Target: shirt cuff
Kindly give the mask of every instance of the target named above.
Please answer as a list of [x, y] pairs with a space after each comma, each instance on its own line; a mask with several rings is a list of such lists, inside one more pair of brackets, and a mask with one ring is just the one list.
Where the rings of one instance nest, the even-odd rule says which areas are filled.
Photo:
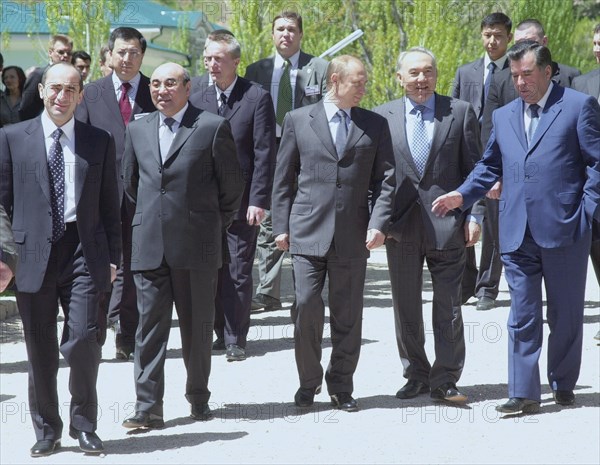
[[470, 222], [474, 222], [478, 224], [479, 225], [481, 225], [483, 220], [483, 215], [479, 214], [470, 214], [468, 215], [467, 216], [467, 221]]

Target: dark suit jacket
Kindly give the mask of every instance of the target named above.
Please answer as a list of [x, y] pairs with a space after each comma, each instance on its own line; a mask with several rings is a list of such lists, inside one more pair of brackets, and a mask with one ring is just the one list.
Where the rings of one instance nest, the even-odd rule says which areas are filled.
[[[238, 77], [227, 103], [228, 108], [224, 117], [229, 121], [236, 146], [238, 159], [246, 184], [237, 216], [238, 220], [245, 221], [248, 205], [270, 210], [273, 175], [276, 154], [275, 135], [275, 117], [272, 100], [270, 94], [259, 86], [252, 83], [244, 78]], [[192, 95], [189, 100], [192, 105], [215, 114], [218, 113], [216, 88], [212, 85], [203, 91]]]
[[43, 100], [39, 96], [38, 84], [40, 84], [44, 72], [48, 67], [49, 65], [42, 67], [38, 67], [33, 70], [27, 78], [23, 89], [21, 102], [19, 108], [19, 117], [21, 121], [32, 119], [40, 115], [44, 108]]
[[[482, 115], [483, 109], [482, 100], [483, 102], [484, 84], [483, 74], [484, 70], [484, 57], [466, 64], [457, 69], [453, 85], [451, 96], [469, 102], [473, 106], [475, 113], [478, 118]], [[505, 69], [510, 65], [507, 59], [503, 69]]]
[[[298, 72], [296, 78], [294, 98], [294, 109], [318, 102], [326, 92], [326, 74], [328, 63], [326, 60], [305, 53], [301, 51], [298, 64]], [[267, 58], [263, 59], [249, 65], [246, 70], [245, 78], [261, 85], [270, 94], [275, 57], [272, 56]], [[320, 90], [318, 94], [306, 95], [306, 87], [317, 85]]]
[[508, 253], [516, 250], [521, 246], [527, 226], [539, 247], [554, 248], [572, 245], [590, 230], [593, 215], [598, 215], [598, 205], [600, 201], [600, 153], [598, 149], [600, 138], [600, 105], [593, 97], [555, 85], [548, 98], [532, 141], [528, 147], [524, 124], [524, 101], [519, 98], [499, 109], [493, 115], [493, 131], [483, 157], [466, 184], [459, 188], [466, 207], [483, 194], [504, 174], [502, 194], [499, 207], [500, 215], [499, 228], [501, 253]]
[[594, 97], [598, 99], [600, 92], [600, 68], [599, 68], [582, 75], [574, 78], [572, 84], [572, 88], [578, 91], [585, 93]]
[[[486, 148], [492, 127], [492, 115], [493, 111], [505, 105], [519, 97], [513, 82], [509, 67], [495, 74], [489, 90], [488, 97], [483, 113], [481, 128], [482, 145]], [[580, 75], [580, 71], [575, 68], [566, 65], [553, 62], [553, 75], [552, 80], [563, 87], [571, 87], [574, 78]]]
[[133, 248], [131, 270], [136, 271], [157, 269], [164, 259], [172, 269], [216, 269], [222, 265], [222, 238], [225, 230], [233, 220], [239, 206], [244, 184], [229, 123], [224, 119], [190, 105], [184, 115], [164, 164], [161, 158], [159, 146], [159, 111], [131, 123], [127, 130], [125, 151], [123, 160], [125, 192], [136, 208], [132, 223], [133, 243], [138, 245]]
[[[16, 277], [16, 287], [21, 292], [33, 293], [39, 291], [47, 268], [51, 245], [52, 223], [47, 161], [41, 118], [10, 125], [0, 130], [0, 157], [3, 169], [0, 191], [0, 202], [12, 219], [12, 228], [20, 259]], [[76, 163], [75, 174], [77, 230], [90, 275], [98, 291], [109, 291], [111, 287], [110, 276], [110, 263], [119, 264], [121, 251], [121, 236], [120, 215], [115, 168], [115, 148], [113, 138], [105, 131], [75, 121], [75, 149]]]
[[10, 219], [7, 214], [3, 206], [0, 203], [0, 261], [6, 264], [14, 274], [16, 269], [18, 258], [16, 247], [13, 236]]
[[432, 202], [439, 196], [456, 189], [467, 177], [480, 157], [481, 151], [478, 122], [472, 107], [469, 103], [441, 95], [435, 94], [434, 130], [430, 154], [422, 178], [419, 175], [410, 150], [406, 135], [405, 100], [400, 99], [389, 102], [373, 110], [387, 119], [391, 130], [393, 148], [396, 165], [396, 187], [394, 208], [389, 233], [397, 240], [408, 240], [403, 235], [406, 224], [405, 220], [413, 208], [420, 209], [429, 244], [439, 250], [462, 247], [465, 243], [464, 233], [465, 213], [455, 211], [451, 212], [445, 217], [439, 217], [431, 212]]
[[290, 253], [324, 257], [335, 240], [335, 251], [340, 258], [366, 258], [370, 255], [365, 245], [367, 229], [376, 229], [385, 233], [392, 209], [392, 202], [395, 182], [393, 161], [389, 127], [384, 119], [370, 111], [356, 107], [351, 110], [352, 121], [345, 150], [339, 161], [331, 135], [323, 103], [319, 103], [289, 112], [285, 117], [274, 182], [272, 208], [273, 234], [290, 233]]
[[[121, 196], [123, 191], [121, 179], [122, 167], [122, 159], [125, 146], [125, 134], [126, 128], [121, 115], [111, 75], [110, 75], [86, 85], [84, 89], [84, 98], [77, 108], [74, 117], [83, 122], [105, 130], [111, 133], [115, 139], [117, 166], [117, 174], [119, 178], [118, 188]], [[150, 96], [149, 83], [149, 78], [142, 74], [133, 107], [130, 121], [135, 120], [135, 115], [142, 113], [150, 113], [156, 110]]]
[[208, 89], [209, 85], [209, 75], [210, 74], [206, 73], [200, 76], [196, 76], [191, 78], [191, 82], [190, 95], [197, 93], [202, 92]]

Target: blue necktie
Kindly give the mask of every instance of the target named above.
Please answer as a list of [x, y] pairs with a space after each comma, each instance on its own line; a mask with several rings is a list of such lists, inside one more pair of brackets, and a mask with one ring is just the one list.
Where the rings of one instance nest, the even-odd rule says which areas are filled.
[[531, 119], [530, 124], [528, 130], [528, 144], [530, 145], [538, 125], [539, 121], [539, 114], [538, 112], [541, 107], [537, 104], [533, 104], [529, 107]]
[[412, 156], [420, 176], [422, 177], [429, 154], [430, 148], [430, 143], [423, 118], [423, 111], [425, 107], [421, 105], [417, 105], [413, 110], [415, 114], [415, 122], [413, 135], [413, 139], [411, 147]]
[[490, 62], [487, 67], [489, 71], [485, 80], [484, 84], [483, 105], [487, 99], [488, 94], [492, 79], [495, 71], [496, 65], [494, 62]]
[[51, 146], [48, 159], [52, 220], [52, 243], [56, 242], [63, 236], [65, 228], [64, 221], [64, 205], [65, 183], [65, 166], [63, 150], [59, 140], [63, 134], [62, 129], [58, 128], [51, 135], [53, 142]]
[[347, 140], [348, 135], [347, 122], [347, 115], [345, 111], [340, 110], [336, 113], [339, 123], [336, 134], [335, 144], [338, 158], [341, 158], [344, 152]]

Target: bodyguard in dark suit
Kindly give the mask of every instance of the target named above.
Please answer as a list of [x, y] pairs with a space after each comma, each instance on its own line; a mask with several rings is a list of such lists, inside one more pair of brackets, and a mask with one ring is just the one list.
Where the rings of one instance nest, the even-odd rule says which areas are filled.
[[[429, 210], [434, 198], [459, 186], [470, 172], [481, 154], [477, 119], [471, 105], [463, 101], [436, 94], [437, 68], [434, 54], [425, 48], [415, 47], [399, 54], [397, 76], [406, 94], [405, 98], [386, 103], [374, 110], [387, 119], [391, 130], [393, 148], [396, 165], [396, 185], [394, 209], [390, 222], [386, 247], [391, 282], [398, 349], [408, 383], [398, 391], [396, 396], [401, 399], [411, 398], [431, 390], [431, 398], [438, 401], [464, 402], [468, 398], [457, 389], [456, 384], [461, 375], [465, 359], [465, 346], [461, 304], [461, 281], [465, 260], [465, 247], [475, 244], [481, 227], [468, 216], [469, 212], [458, 213], [442, 219], [435, 217]], [[423, 271], [424, 259], [431, 274], [433, 289], [433, 328], [435, 347], [435, 361], [431, 365], [426, 354], [422, 303]]]
[[[115, 137], [117, 160], [117, 172], [120, 180], [122, 169], [122, 160], [125, 144], [125, 133], [127, 125], [135, 119], [155, 110], [150, 95], [148, 78], [139, 72], [146, 48], [146, 41], [140, 32], [133, 28], [121, 27], [113, 30], [108, 42], [109, 58], [114, 72], [109, 75], [85, 86], [84, 98], [75, 113], [77, 119], [110, 132]], [[108, 307], [108, 324], [114, 327], [116, 334], [116, 359], [127, 360], [133, 351], [138, 318], [135, 287], [130, 263], [132, 250], [131, 229], [131, 220], [133, 216], [133, 207], [124, 195], [122, 182], [118, 181], [120, 199], [123, 243], [123, 261], [110, 295], [110, 300], [106, 299]]]
[[136, 285], [140, 318], [136, 336], [134, 370], [137, 399], [134, 415], [123, 422], [125, 428], [163, 427], [164, 366], [174, 303], [178, 315], [182, 344], [182, 355], [187, 374], [185, 394], [191, 405], [191, 417], [197, 420], [208, 420], [211, 416], [208, 385], [211, 363], [212, 330], [214, 321], [217, 272], [222, 265], [222, 240], [238, 209], [244, 185], [229, 124], [225, 119], [194, 107], [188, 103], [190, 80], [188, 72], [175, 63], [166, 63], [156, 69], [151, 78], [151, 96], [158, 111], [129, 124], [123, 160], [125, 191], [135, 208], [132, 224], [134, 243], [138, 245], [132, 256], [132, 268]]
[[315, 394], [320, 392], [323, 376], [321, 360], [324, 319], [324, 304], [321, 296], [326, 277], [329, 277], [329, 298], [332, 350], [331, 359], [324, 377], [334, 407], [347, 411], [358, 411], [357, 401], [353, 398], [353, 377], [360, 354], [364, 281], [369, 251], [382, 245], [391, 212], [394, 186], [394, 166], [388, 125], [383, 118], [358, 106], [365, 92], [367, 74], [360, 60], [350, 56], [340, 56], [331, 61], [327, 74], [327, 95], [322, 102], [290, 112], [285, 118], [273, 189], [273, 229], [278, 247], [291, 252], [295, 279], [296, 308], [293, 312], [296, 363], [301, 385], [295, 396], [295, 404], [304, 408], [313, 404]]
[[[457, 70], [452, 93], [452, 97], [467, 101], [472, 105], [480, 122], [485, 106], [490, 87], [496, 73], [509, 67], [505, 53], [512, 38], [512, 21], [504, 13], [496, 12], [485, 17], [481, 23], [481, 34], [485, 53], [484, 57], [462, 66]], [[466, 248], [465, 268], [462, 280], [462, 302], [465, 303], [470, 297], [474, 296], [478, 299], [477, 310], [489, 310], [493, 308], [498, 294], [502, 267], [499, 255], [498, 238], [498, 200], [487, 198], [481, 201], [485, 207], [485, 216], [482, 227], [482, 249], [478, 269], [476, 263], [475, 247]]]
[[240, 164], [246, 185], [237, 215], [227, 231], [227, 245], [230, 260], [219, 271], [215, 324], [216, 339], [214, 349], [227, 348], [226, 356], [228, 361], [238, 361], [246, 359], [246, 339], [250, 325], [251, 302], [253, 291], [252, 274], [258, 227], [270, 207], [272, 187], [272, 177], [275, 161], [275, 117], [270, 94], [259, 86], [236, 75], [240, 57], [240, 43], [230, 34], [214, 34], [204, 51], [204, 57], [214, 85], [204, 91], [191, 96], [190, 103], [198, 108], [223, 116], [230, 122]]
[[[305, 53], [300, 48], [303, 35], [302, 18], [297, 12], [285, 11], [275, 17], [272, 24], [272, 36], [276, 51], [275, 55], [247, 66], [245, 78], [258, 83], [271, 95], [277, 122], [276, 135], [279, 143], [283, 119], [287, 111], [318, 102], [325, 92], [326, 82], [327, 61]], [[260, 282], [256, 290], [256, 295], [252, 302], [252, 308], [270, 310], [281, 308], [280, 293], [281, 271], [285, 253], [277, 248], [272, 230], [271, 212], [267, 211], [266, 217], [261, 223], [257, 242], [259, 265], [259, 276]]]
[[32, 456], [50, 455], [60, 446], [63, 424], [60, 416], [57, 390], [58, 354], [57, 328], [58, 300], [63, 310], [64, 322], [60, 351], [70, 367], [69, 388], [72, 396], [69, 411], [69, 435], [79, 441], [80, 448], [86, 453], [101, 453], [104, 446], [96, 434], [98, 406], [96, 388], [100, 351], [97, 317], [100, 294], [109, 290], [119, 261], [121, 243], [114, 142], [109, 133], [74, 120], [73, 113], [82, 96], [83, 83], [77, 69], [68, 63], [52, 64], [46, 71], [39, 87], [39, 95], [44, 99], [45, 111], [36, 119], [15, 124], [0, 130], [0, 159], [3, 168], [0, 186], [0, 202], [12, 219], [12, 228], [20, 259], [16, 275], [17, 303], [23, 324], [29, 364], [29, 406], [37, 441], [30, 451]]
[[560, 86], [552, 81], [552, 61], [549, 49], [533, 41], [521, 41], [508, 51], [512, 76], [520, 98], [494, 112], [492, 134], [483, 157], [465, 183], [455, 191], [439, 197], [433, 204], [433, 212], [440, 215], [454, 215], [470, 206], [504, 174], [500, 213], [500, 243], [505, 272], [511, 295], [511, 308], [508, 320], [509, 345], [508, 376], [509, 400], [495, 409], [504, 413], [536, 413], [540, 410], [541, 390], [538, 361], [541, 353], [544, 320], [543, 311], [542, 279], [546, 290], [547, 310], [546, 319], [549, 326], [547, 376], [556, 404], [571, 405], [576, 401], [573, 390], [578, 379], [581, 361], [585, 288], [592, 220], [599, 217], [600, 189], [600, 106], [595, 98]]

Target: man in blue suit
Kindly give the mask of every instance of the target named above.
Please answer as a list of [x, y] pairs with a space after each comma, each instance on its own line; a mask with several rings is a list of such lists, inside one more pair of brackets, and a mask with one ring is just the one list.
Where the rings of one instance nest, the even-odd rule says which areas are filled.
[[485, 194], [499, 177], [503, 177], [503, 191], [500, 200], [500, 248], [512, 299], [508, 323], [509, 343], [509, 400], [495, 409], [504, 413], [537, 413], [540, 407], [541, 393], [538, 363], [543, 338], [542, 277], [545, 285], [547, 304], [547, 319], [549, 327], [547, 375], [556, 404], [571, 405], [575, 399], [573, 391], [580, 371], [582, 346], [584, 298], [592, 219], [599, 216], [600, 188], [600, 108], [597, 99], [552, 83], [551, 54], [546, 47], [533, 41], [523, 41], [514, 45], [508, 53], [513, 80], [520, 97], [493, 114], [493, 128], [485, 153], [467, 181], [456, 190], [434, 200], [432, 211], [442, 216], [455, 208], [466, 209]]

